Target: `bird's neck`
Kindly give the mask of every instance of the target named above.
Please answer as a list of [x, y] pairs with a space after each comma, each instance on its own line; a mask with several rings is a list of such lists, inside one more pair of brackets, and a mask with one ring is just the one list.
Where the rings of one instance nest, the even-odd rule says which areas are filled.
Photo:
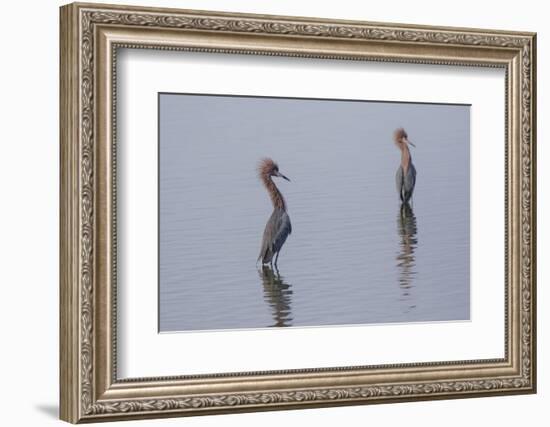
[[283, 196], [269, 175], [262, 175], [262, 179], [263, 183], [267, 190], [270, 196], [274, 208], [278, 208], [286, 211], [286, 203]]
[[409, 149], [407, 145], [406, 144], [402, 144], [400, 145], [401, 153], [401, 165], [403, 169], [404, 172], [407, 172], [408, 169], [411, 161], [411, 157]]

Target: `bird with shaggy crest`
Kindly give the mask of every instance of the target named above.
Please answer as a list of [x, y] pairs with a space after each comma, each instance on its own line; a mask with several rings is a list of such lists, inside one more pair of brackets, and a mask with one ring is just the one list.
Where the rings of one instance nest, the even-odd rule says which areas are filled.
[[409, 149], [409, 145], [416, 147], [413, 143], [409, 141], [407, 132], [402, 128], [394, 130], [394, 142], [401, 152], [401, 162], [396, 173], [396, 185], [399, 196], [402, 203], [408, 203], [412, 196], [414, 190], [416, 179], [416, 170], [412, 162], [412, 158]]
[[278, 177], [290, 181], [287, 177], [280, 173], [278, 165], [271, 158], [265, 158], [260, 161], [258, 168], [259, 177], [269, 194], [274, 210], [265, 227], [258, 261], [261, 260], [262, 264], [274, 264], [276, 268], [280, 251], [283, 245], [292, 231], [290, 219], [288, 214], [285, 200], [282, 194], [273, 181], [272, 177]]

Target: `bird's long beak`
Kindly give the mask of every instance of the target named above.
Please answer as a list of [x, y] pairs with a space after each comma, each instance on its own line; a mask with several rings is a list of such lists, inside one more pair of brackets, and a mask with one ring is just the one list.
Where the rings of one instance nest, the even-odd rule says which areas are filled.
[[290, 179], [285, 176], [279, 172], [278, 171], [278, 175], [277, 176], [282, 178], [290, 182]]
[[416, 145], [412, 143], [412, 142], [407, 139], [406, 138], [406, 142], [416, 148]]

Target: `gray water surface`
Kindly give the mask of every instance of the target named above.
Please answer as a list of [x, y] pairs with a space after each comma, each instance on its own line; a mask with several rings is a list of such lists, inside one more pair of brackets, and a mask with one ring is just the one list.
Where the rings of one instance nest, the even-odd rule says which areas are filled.
[[[397, 322], [468, 320], [470, 315], [469, 216], [469, 161], [470, 107], [463, 105], [450, 105], [169, 94], [159, 94], [159, 201], [159, 328], [160, 332], [220, 329], [363, 324]], [[270, 199], [258, 178], [256, 168], [261, 157], [272, 157], [291, 182], [274, 179], [286, 199], [293, 231], [282, 248], [277, 270], [256, 265], [263, 231], [272, 210]], [[393, 129], [403, 126], [416, 146], [410, 150], [418, 175], [412, 206], [400, 206], [394, 180], [401, 154], [392, 141]]]

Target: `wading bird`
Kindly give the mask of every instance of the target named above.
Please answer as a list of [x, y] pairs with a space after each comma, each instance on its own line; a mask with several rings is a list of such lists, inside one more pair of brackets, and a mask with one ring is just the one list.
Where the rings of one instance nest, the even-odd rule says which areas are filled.
[[266, 188], [270, 196], [274, 209], [272, 214], [267, 223], [264, 231], [261, 249], [258, 259], [262, 261], [262, 264], [277, 264], [279, 253], [288, 236], [292, 231], [290, 219], [286, 211], [286, 203], [281, 193], [273, 181], [271, 177], [280, 177], [288, 181], [291, 181], [279, 172], [278, 166], [272, 159], [266, 158], [260, 161], [258, 169], [260, 179]]
[[416, 177], [416, 170], [412, 162], [412, 160], [408, 145], [416, 146], [408, 140], [408, 136], [406, 132], [402, 127], [394, 131], [394, 142], [401, 151], [401, 163], [396, 173], [396, 185], [400, 198], [403, 203], [408, 203], [412, 196], [415, 185]]

